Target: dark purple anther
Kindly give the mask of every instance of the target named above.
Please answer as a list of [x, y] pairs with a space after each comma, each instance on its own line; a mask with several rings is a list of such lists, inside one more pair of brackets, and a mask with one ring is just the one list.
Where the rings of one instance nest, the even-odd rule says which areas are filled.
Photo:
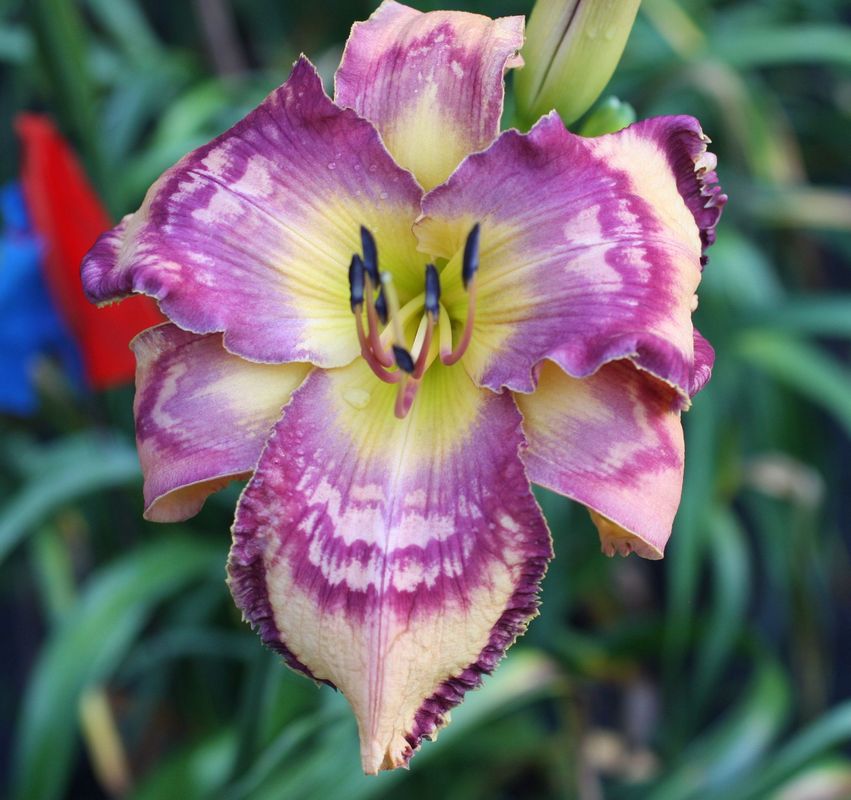
[[427, 313], [435, 317], [438, 315], [441, 290], [438, 272], [433, 264], [426, 265], [425, 280], [425, 309]]
[[351, 261], [349, 269], [350, 299], [351, 308], [353, 312], [362, 307], [364, 300], [364, 263], [358, 254], [354, 254]]
[[415, 367], [415, 363], [410, 353], [404, 347], [397, 345], [393, 345], [392, 349], [396, 364], [404, 373], [413, 374]]
[[375, 301], [375, 310], [382, 325], [386, 325], [388, 320], [388, 311], [386, 299], [383, 288], [382, 287]]
[[366, 272], [369, 275], [374, 287], [379, 286], [379, 277], [377, 247], [375, 240], [372, 234], [365, 226], [361, 226], [360, 230], [362, 247], [363, 261]]
[[473, 227], [468, 235], [465, 245], [463, 258], [462, 275], [462, 279], [465, 290], [466, 289], [478, 270], [479, 264], [479, 250], [480, 224], [476, 223]]

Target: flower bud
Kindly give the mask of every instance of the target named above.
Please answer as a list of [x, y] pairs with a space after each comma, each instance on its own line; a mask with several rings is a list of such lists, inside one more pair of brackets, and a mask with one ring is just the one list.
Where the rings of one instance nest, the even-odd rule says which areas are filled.
[[620, 59], [636, 16], [640, 0], [537, 0], [529, 20], [526, 43], [523, 52], [525, 67], [516, 74], [516, 97], [520, 118], [529, 123], [555, 108], [566, 124], [570, 124], [588, 110], [606, 86]]
[[583, 137], [595, 137], [619, 131], [636, 121], [636, 112], [630, 104], [622, 101], [615, 97], [608, 97], [605, 101], [601, 102], [584, 120], [579, 132]]

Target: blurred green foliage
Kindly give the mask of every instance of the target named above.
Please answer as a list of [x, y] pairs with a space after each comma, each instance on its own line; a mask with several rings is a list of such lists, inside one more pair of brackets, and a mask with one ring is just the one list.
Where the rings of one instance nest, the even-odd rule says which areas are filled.
[[[687, 416], [687, 473], [683, 502], [667, 557], [661, 563], [603, 559], [587, 516], [564, 499], [541, 493], [558, 552], [545, 583], [543, 612], [494, 677], [453, 714], [453, 724], [414, 758], [411, 770], [368, 779], [360, 775], [355, 729], [342, 698], [286, 671], [239, 620], [223, 581], [234, 489], [214, 498], [198, 518], [182, 526], [152, 526], [141, 520], [140, 476], [133, 452], [130, 389], [80, 401], [56, 380], [45, 382], [44, 412], [35, 420], [0, 420], [0, 570], [4, 659], [0, 701], [3, 795], [16, 800], [118, 796], [152, 800], [405, 797], [759, 800], [851, 797], [851, 511], [851, 370], [847, 361], [851, 336], [851, 8], [841, 0], [646, 0], [609, 94], [629, 101], [641, 117], [664, 113], [695, 113], [713, 138], [721, 179], [731, 198], [706, 270], [696, 322], [719, 352], [714, 378]], [[131, 211], [163, 168], [231, 124], [284, 79], [297, 52], [306, 51], [330, 80], [350, 23], [369, 14], [371, 2], [168, 2], [156, 0], [1, 0], [0, 13], [0, 179], [17, 174], [11, 119], [18, 109], [48, 109], [77, 146], [114, 215]], [[528, 1], [413, 3], [420, 8], [451, 7], [497, 13], [529, 13]]]

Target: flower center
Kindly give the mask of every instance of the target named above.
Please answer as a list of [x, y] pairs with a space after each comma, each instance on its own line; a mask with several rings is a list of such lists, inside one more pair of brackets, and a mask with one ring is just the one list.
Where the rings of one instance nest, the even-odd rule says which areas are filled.
[[[439, 274], [433, 263], [425, 266], [424, 291], [401, 308], [391, 273], [379, 270], [377, 247], [372, 233], [365, 227], [361, 227], [362, 254], [353, 254], [349, 269], [350, 303], [355, 317], [357, 333], [362, 355], [376, 376], [384, 382], [399, 384], [394, 413], [402, 420], [410, 411], [425, 372], [437, 356], [432, 350], [435, 328], [439, 329], [439, 356], [442, 363], [449, 366], [460, 360], [470, 344], [475, 316], [476, 276], [478, 270], [480, 225], [476, 223], [472, 228], [465, 243], [462, 265], [462, 281], [469, 298], [467, 316], [459, 339], [453, 347], [451, 319], [440, 301], [441, 291]], [[411, 346], [406, 342], [405, 329], [421, 309], [422, 315]]]

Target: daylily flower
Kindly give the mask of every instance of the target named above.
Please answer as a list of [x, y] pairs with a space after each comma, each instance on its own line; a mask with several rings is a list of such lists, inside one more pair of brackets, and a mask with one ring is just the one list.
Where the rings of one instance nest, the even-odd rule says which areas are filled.
[[128, 344], [137, 333], [162, 321], [162, 317], [148, 298], [139, 297], [121, 306], [99, 311], [87, 302], [80, 287], [78, 272], [80, 261], [99, 235], [112, 226], [112, 222], [70, 147], [48, 117], [30, 113], [17, 116], [16, 125], [22, 148], [21, 181], [33, 226], [43, 245], [44, 277], [53, 300], [79, 346], [88, 383], [93, 389], [106, 389], [131, 382], [134, 372], [134, 360]]
[[705, 247], [711, 242], [723, 200], [699, 124], [689, 117], [658, 118], [591, 141], [573, 136], [553, 113], [527, 133], [499, 132], [505, 68], [516, 66], [524, 20], [450, 12], [423, 13], [386, 1], [368, 21], [353, 26], [330, 100], [308, 59], [300, 57], [287, 81], [241, 122], [167, 171], [150, 189], [141, 208], [100, 239], [82, 264], [85, 290], [98, 303], [139, 292], [154, 296], [171, 322], [143, 333], [134, 342], [138, 365], [135, 409], [148, 519], [178, 521], [198, 511], [206, 496], [233, 478], [251, 476], [237, 509], [229, 567], [230, 589], [246, 617], [291, 667], [343, 691], [357, 714], [365, 772], [404, 765], [421, 742], [447, 722], [447, 712], [494, 667], [536, 611], [538, 586], [551, 554], [550, 535], [530, 488], [531, 479], [590, 507], [606, 550], [660, 557], [679, 501], [684, 460], [680, 411], [710, 375], [712, 352], [690, 323]]

